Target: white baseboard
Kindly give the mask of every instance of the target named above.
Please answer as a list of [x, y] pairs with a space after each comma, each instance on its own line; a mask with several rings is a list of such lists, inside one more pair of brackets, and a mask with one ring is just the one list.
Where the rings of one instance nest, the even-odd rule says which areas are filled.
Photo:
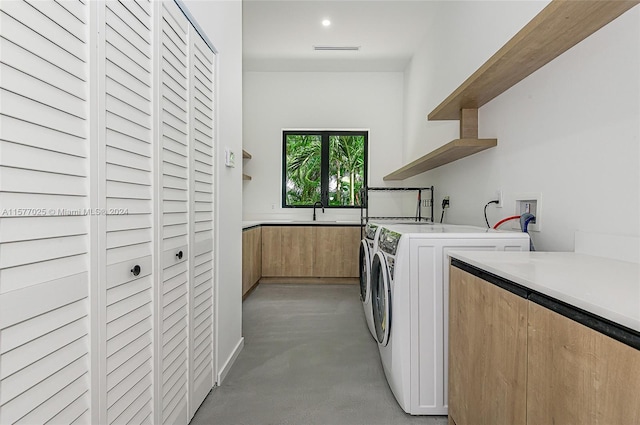
[[217, 377], [217, 386], [220, 386], [226, 377], [229, 371], [235, 362], [237, 358], [242, 350], [244, 346], [244, 337], [241, 337], [238, 343], [222, 367], [221, 367]]

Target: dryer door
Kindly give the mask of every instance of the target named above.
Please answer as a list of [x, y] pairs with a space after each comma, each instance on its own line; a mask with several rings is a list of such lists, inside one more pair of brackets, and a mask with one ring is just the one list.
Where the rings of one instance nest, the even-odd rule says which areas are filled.
[[383, 253], [379, 251], [374, 256], [371, 273], [371, 297], [374, 322], [378, 341], [382, 346], [386, 346], [389, 339], [391, 323], [391, 304], [390, 281], [390, 275], [388, 265], [385, 257]]
[[370, 286], [371, 256], [371, 252], [368, 241], [366, 239], [362, 239], [360, 246], [359, 262], [360, 270], [360, 297], [362, 302], [366, 304], [370, 301]]

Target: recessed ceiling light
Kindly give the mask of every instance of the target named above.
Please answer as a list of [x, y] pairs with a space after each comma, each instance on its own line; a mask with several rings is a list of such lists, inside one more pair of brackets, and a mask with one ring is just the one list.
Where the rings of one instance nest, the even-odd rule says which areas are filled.
[[327, 27], [331, 25], [331, 21], [329, 19], [325, 19], [322, 21], [322, 25], [325, 27]]
[[360, 50], [360, 46], [313, 46], [314, 51], [358, 51]]

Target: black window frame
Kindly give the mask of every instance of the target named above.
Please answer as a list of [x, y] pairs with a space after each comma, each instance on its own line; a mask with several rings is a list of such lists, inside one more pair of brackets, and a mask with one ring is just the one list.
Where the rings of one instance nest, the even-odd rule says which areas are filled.
[[345, 206], [329, 205], [329, 187], [329, 140], [330, 136], [364, 136], [364, 178], [363, 187], [367, 187], [368, 181], [368, 130], [283, 130], [282, 135], [282, 174], [281, 179], [282, 183], [281, 192], [281, 204], [282, 208], [313, 208], [313, 205], [286, 205], [287, 163], [286, 164], [287, 153], [287, 135], [321, 135], [321, 184], [320, 188], [321, 198], [324, 208], [339, 209], [360, 209], [362, 205]]

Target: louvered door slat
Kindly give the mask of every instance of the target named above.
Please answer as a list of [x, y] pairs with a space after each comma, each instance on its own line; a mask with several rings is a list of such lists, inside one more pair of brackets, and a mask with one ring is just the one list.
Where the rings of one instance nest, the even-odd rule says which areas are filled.
[[135, 396], [134, 401], [127, 405], [123, 411], [112, 409], [114, 413], [114, 418], [112, 422], [126, 424], [131, 423], [134, 418], [142, 417], [146, 417], [152, 414], [152, 390], [151, 385], [149, 385], [141, 391], [139, 391], [139, 395], [132, 392], [132, 396]]
[[[4, 208], [19, 209], [0, 216], [0, 396], [0, 423], [43, 423], [54, 418], [76, 419], [89, 409], [88, 354], [88, 217], [79, 212], [89, 207], [86, 178], [88, 174], [88, 62], [88, 28], [58, 3], [37, 4], [16, 1], [0, 3], [0, 46], [2, 50], [0, 124], [0, 201]], [[74, 10], [82, 20], [88, 15], [88, 8], [81, 4]], [[73, 19], [68, 28], [56, 22]], [[30, 212], [24, 208], [36, 208]]]
[[120, 33], [124, 35], [126, 39], [131, 40], [134, 45], [138, 48], [146, 52], [148, 57], [150, 54], [150, 44], [146, 29], [137, 22], [135, 17], [129, 13], [123, 5], [119, 2], [113, 1], [115, 2], [107, 2], [106, 14], [106, 18], [110, 26], [119, 29]]
[[16, 118], [25, 123], [30, 123], [53, 129], [62, 133], [82, 138], [86, 131], [83, 119], [60, 110], [47, 104], [36, 101], [20, 95], [1, 86], [0, 95], [3, 99], [3, 104], [7, 105], [11, 104], [11, 108], [6, 108], [5, 115]]
[[[105, 357], [106, 367], [106, 420], [108, 424], [127, 423], [134, 418], [144, 419], [152, 415], [153, 371], [152, 347], [153, 323], [153, 275], [152, 268], [153, 242], [153, 188], [152, 105], [153, 65], [151, 50], [151, 16], [143, 12], [133, 0], [103, 2], [104, 14], [104, 83], [105, 91], [103, 115], [105, 130], [105, 190], [104, 206], [108, 212], [104, 225], [105, 233], [107, 288], [104, 298], [106, 315]], [[142, 272], [136, 277], [131, 271], [137, 264]]]
[[6, 115], [0, 115], [0, 138], [4, 141], [8, 141], [20, 144], [70, 155], [81, 157], [86, 157], [87, 148], [85, 139], [82, 137], [70, 137], [72, 135], [38, 124], [33, 117], [26, 121], [22, 121]]
[[22, 9], [32, 9], [26, 2], [17, 1], [15, 2], [6, 2], [3, 6], [0, 16], [0, 24], [4, 38], [30, 52], [45, 61], [51, 63], [83, 81], [87, 81], [87, 71], [86, 62], [83, 57], [79, 57], [67, 50], [68, 46], [60, 44], [61, 40], [56, 39], [54, 34], [53, 38], [48, 38], [46, 34], [41, 33], [38, 25], [40, 18], [35, 15], [35, 21], [22, 21], [4, 12], [6, 6], [15, 7]]
[[[212, 230], [213, 212], [213, 130], [214, 125], [213, 106], [213, 63], [214, 55], [201, 38], [194, 35], [190, 47], [190, 115], [190, 161], [192, 184], [191, 190], [192, 220], [194, 227], [192, 240], [193, 248], [191, 290], [190, 355], [191, 385], [193, 401], [191, 415], [204, 399], [213, 385], [213, 273], [213, 234]], [[211, 224], [198, 227], [198, 223]]]
[[82, 86], [78, 85], [79, 79], [71, 74], [60, 68], [18, 45], [6, 39], [0, 39], [0, 49], [2, 52], [2, 60], [4, 64], [13, 68], [21, 70], [34, 78], [44, 81], [64, 92], [68, 93], [86, 101], [87, 95]]
[[69, 386], [79, 379], [81, 379], [80, 385], [88, 392], [88, 381], [87, 377], [88, 361], [85, 357], [70, 362], [69, 365], [61, 369], [53, 371], [44, 379], [18, 396], [3, 404], [3, 407], [7, 410], [3, 418], [3, 423], [19, 423], [24, 419], [24, 423], [34, 423], [33, 421], [44, 423], [53, 416], [50, 411], [43, 411], [39, 409], [42, 404], [55, 397], [59, 397], [63, 395], [69, 390]]
[[68, 324], [63, 328], [57, 329], [35, 340], [21, 346], [4, 354], [2, 364], [0, 364], [0, 373], [4, 376], [9, 376], [30, 365], [44, 358], [47, 354], [47, 350], [54, 352], [63, 348], [87, 335], [88, 331], [83, 320], [78, 320]]
[[10, 87], [13, 92], [19, 95], [37, 102], [42, 103], [70, 115], [83, 119], [87, 118], [85, 99], [74, 95], [63, 90], [48, 81], [37, 78], [31, 75], [31, 70], [24, 72], [10, 66], [0, 64], [0, 70], [3, 80], [3, 86]]
[[0, 170], [0, 191], [7, 192], [14, 192], [36, 194], [58, 194], [87, 197], [86, 182], [84, 178], [76, 176], [61, 174], [37, 171], [30, 169], [23, 169], [4, 166]]
[[58, 329], [62, 329], [68, 324], [85, 318], [87, 314], [86, 300], [83, 300], [68, 304], [60, 308], [34, 317], [20, 323], [19, 326], [15, 326], [4, 328], [0, 331], [0, 338], [4, 342], [0, 346], [0, 354], [4, 354], [22, 345], [35, 340], [41, 336]]
[[161, 6], [159, 49], [161, 67], [160, 102], [161, 156], [159, 165], [162, 173], [162, 187], [158, 188], [162, 218], [162, 225], [160, 231], [162, 259], [162, 287], [159, 292], [162, 315], [160, 348], [162, 360], [159, 375], [162, 386], [160, 405], [162, 409], [160, 417], [164, 424], [188, 424], [188, 387], [186, 378], [188, 374], [188, 284], [189, 232], [188, 211], [189, 187], [188, 136], [189, 132], [188, 83], [189, 74], [188, 63], [188, 21], [173, 1], [164, 1]]
[[[53, 385], [65, 385], [69, 383], [59, 376], [55, 379], [50, 375], [44, 378], [40, 372], [41, 368], [46, 368], [53, 373], [63, 370], [79, 359], [85, 358], [86, 352], [83, 346], [87, 344], [85, 340], [79, 340], [54, 351], [49, 355], [26, 367], [6, 377], [0, 385], [2, 392], [0, 398], [0, 402], [4, 404], [14, 399], [21, 394], [32, 389], [36, 391], [40, 384], [48, 379], [52, 379]], [[78, 374], [86, 372], [82, 365], [76, 365], [73, 370], [78, 370]]]
[[2, 160], [4, 166], [28, 170], [38, 171], [56, 174], [74, 175], [80, 177], [86, 177], [83, 175], [78, 176], [77, 173], [83, 173], [83, 165], [85, 158], [30, 146], [7, 141], [3, 143]]
[[[89, 396], [87, 393], [83, 393], [66, 405], [63, 403], [58, 405], [59, 411], [48, 423], [56, 424], [88, 423], [88, 417], [90, 410], [85, 407], [89, 402]], [[82, 418], [85, 414], [87, 417], [83, 422]]]
[[79, 39], [82, 40], [82, 35], [84, 31], [83, 22], [71, 14], [65, 9], [55, 4], [55, 2], [50, 2], [34, 0], [28, 0], [27, 3], [42, 14], [50, 19], [70, 34]]
[[[56, 423], [56, 418], [68, 416], [72, 421], [77, 412], [83, 409], [84, 405], [88, 402], [86, 386], [87, 377], [83, 375], [64, 388], [64, 391], [58, 392], [53, 396], [45, 401], [27, 415], [15, 423], [28, 425], [32, 424], [40, 418], [49, 418], [47, 423]], [[76, 400], [81, 399], [82, 405], [69, 406]], [[67, 422], [57, 422], [60, 423], [69, 423]]]
[[67, 1], [61, 1], [55, 2], [60, 4], [60, 6], [73, 16], [79, 21], [83, 23], [86, 23], [88, 19], [86, 13], [82, 11], [85, 6], [86, 8], [86, 2], [79, 0], [71, 0]]
[[[127, 362], [120, 367], [115, 369], [109, 376], [107, 383], [107, 389], [110, 391], [120, 384], [126, 379], [128, 379], [139, 369], [143, 367], [148, 367], [149, 360], [151, 359], [151, 352], [148, 350], [141, 350], [132, 357], [129, 362]], [[116, 391], [111, 392], [112, 397], [116, 396]], [[121, 388], [127, 388], [127, 384], [123, 384]], [[146, 372], [142, 372], [143, 376]], [[122, 394], [126, 394], [125, 390]]]

